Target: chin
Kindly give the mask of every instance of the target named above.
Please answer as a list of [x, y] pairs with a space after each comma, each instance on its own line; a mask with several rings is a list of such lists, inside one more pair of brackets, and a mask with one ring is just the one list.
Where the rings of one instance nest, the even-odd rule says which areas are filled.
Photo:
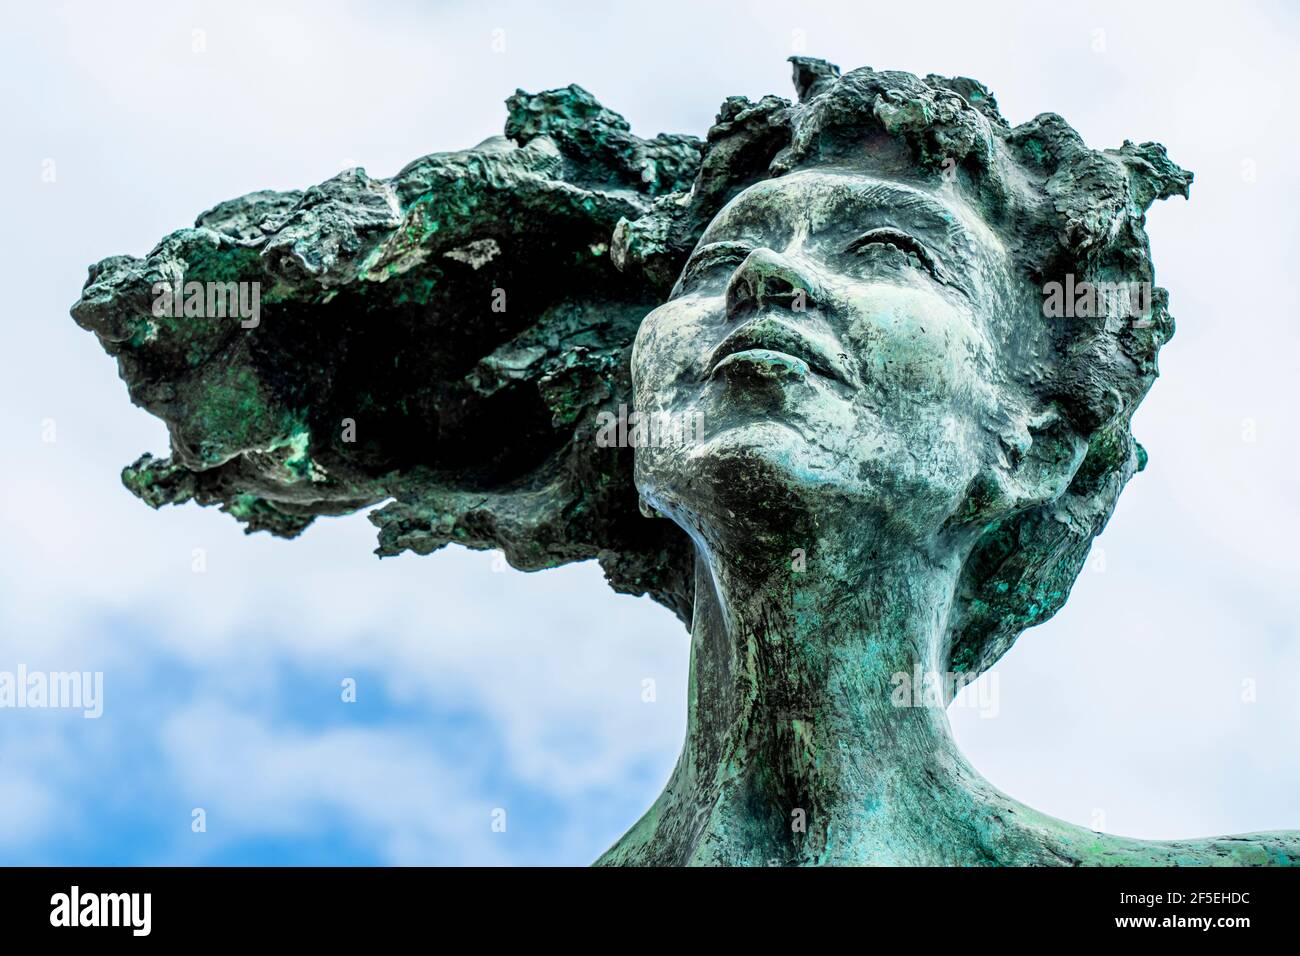
[[794, 423], [774, 418], [747, 418], [739, 416], [720, 427], [706, 429], [706, 440], [687, 450], [684, 466], [697, 474], [711, 473], [718, 470], [739, 471], [738, 478], [743, 481], [750, 472], [760, 475], [773, 474], [781, 476], [786, 483], [809, 467], [810, 463], [827, 453], [807, 440], [803, 430]]
[[773, 419], [731, 422], [725, 428], [707, 430], [705, 441], [667, 456], [661, 451], [637, 463], [642, 491], [677, 515], [690, 514], [703, 516], [725, 538], [728, 530], [774, 533], [806, 533], [806, 525], [832, 501], [841, 503], [859, 489], [851, 474], [860, 466], [843, 455], [809, 442], [796, 426]]

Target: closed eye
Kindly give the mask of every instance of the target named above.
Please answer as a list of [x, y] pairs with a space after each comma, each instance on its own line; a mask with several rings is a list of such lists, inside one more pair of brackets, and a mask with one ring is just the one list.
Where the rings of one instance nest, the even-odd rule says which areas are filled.
[[947, 278], [938, 262], [928, 248], [909, 234], [889, 227], [881, 227], [867, 231], [849, 243], [845, 251], [851, 253], [863, 253], [874, 247], [892, 247], [908, 255], [914, 256], [920, 263], [937, 281], [947, 284]]
[[697, 250], [681, 276], [681, 286], [685, 285], [703, 277], [720, 266], [728, 264], [739, 265], [754, 249], [747, 243], [734, 241], [726, 241], [709, 244]]

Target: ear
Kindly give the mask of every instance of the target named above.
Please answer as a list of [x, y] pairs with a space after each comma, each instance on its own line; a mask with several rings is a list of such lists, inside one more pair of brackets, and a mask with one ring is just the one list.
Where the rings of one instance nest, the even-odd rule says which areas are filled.
[[1064, 418], [1056, 408], [1052, 406], [1029, 418], [1016, 421], [999, 436], [1002, 451], [996, 482], [1001, 492], [1006, 513], [1014, 513], [1055, 500], [1066, 490], [1082, 463], [1089, 445]]
[[1062, 495], [1076, 475], [1087, 453], [1088, 444], [1053, 406], [1034, 415], [1016, 413], [1007, 419], [1001, 432], [996, 435], [993, 459], [968, 485], [963, 501], [946, 523], [945, 528], [985, 528], [989, 522], [1000, 521], [1018, 513], [1049, 503]]

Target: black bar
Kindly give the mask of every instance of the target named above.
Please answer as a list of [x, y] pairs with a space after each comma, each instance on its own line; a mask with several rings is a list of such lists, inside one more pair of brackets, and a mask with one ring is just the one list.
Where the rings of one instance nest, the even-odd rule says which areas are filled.
[[[148, 938], [177, 942], [366, 941], [411, 934], [450, 946], [460, 928], [495, 934], [532, 927], [540, 945], [555, 932], [567, 939], [657, 940], [666, 945], [671, 927], [712, 918], [729, 933], [772, 930], [774, 920], [795, 934], [813, 932], [877, 933], [891, 925], [916, 938], [955, 943], [973, 931], [988, 943], [1042, 932], [1059, 941], [1101, 937], [1180, 941], [1198, 935], [1222, 944], [1297, 935], [1300, 924], [1300, 880], [1292, 869], [1156, 869], [994, 870], [978, 869], [690, 870], [247, 868], [17, 868], [0, 871], [0, 922], [6, 941], [75, 936], [81, 944], [131, 939], [143, 925], [143, 895], [131, 910], [121, 896], [112, 898], [102, 912], [119, 915], [119, 927], [52, 925], [52, 917], [69, 922], [74, 885], [86, 919], [101, 911], [101, 894], [149, 894]], [[61, 893], [68, 904], [57, 913]]]

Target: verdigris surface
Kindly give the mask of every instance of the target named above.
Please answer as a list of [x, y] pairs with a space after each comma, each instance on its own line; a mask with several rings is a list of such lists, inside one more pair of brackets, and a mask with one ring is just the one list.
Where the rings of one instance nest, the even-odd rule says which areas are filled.
[[[1096, 152], [1052, 113], [1010, 128], [988, 90], [970, 79], [855, 70], [795, 57], [796, 100], [728, 98], [705, 141], [672, 134], [645, 141], [580, 87], [511, 97], [505, 135], [466, 151], [425, 156], [386, 181], [353, 169], [302, 193], [256, 193], [217, 206], [140, 258], [118, 256], [97, 263], [72, 314], [116, 358], [133, 400], [168, 423], [171, 457], [144, 456], [123, 471], [125, 485], [149, 504], [213, 503], [254, 529], [292, 538], [314, 519], [378, 505], [379, 554], [427, 553], [450, 543], [502, 550], [513, 566], [530, 571], [595, 557], [617, 591], [649, 595], [674, 610], [693, 632], [688, 735], [678, 766], [654, 807], [598, 862], [613, 864], [1289, 864], [1300, 861], [1300, 832], [1169, 842], [1136, 841], [1080, 829], [1022, 806], [983, 781], [953, 745], [944, 708], [956, 684], [990, 667], [1023, 631], [1056, 613], [1125, 483], [1146, 461], [1128, 426], [1173, 327], [1164, 290], [1155, 289], [1143, 217], [1154, 200], [1187, 193], [1192, 178], [1152, 142]], [[611, 448], [606, 417], [625, 404], [664, 430], [624, 429]], [[256, 315], [222, 307], [246, 287], [258, 291]], [[1065, 287], [1067, 308], [1045, 308], [1046, 290]], [[1100, 302], [1074, 290], [1140, 290]], [[909, 680], [943, 688], [934, 700]]]

